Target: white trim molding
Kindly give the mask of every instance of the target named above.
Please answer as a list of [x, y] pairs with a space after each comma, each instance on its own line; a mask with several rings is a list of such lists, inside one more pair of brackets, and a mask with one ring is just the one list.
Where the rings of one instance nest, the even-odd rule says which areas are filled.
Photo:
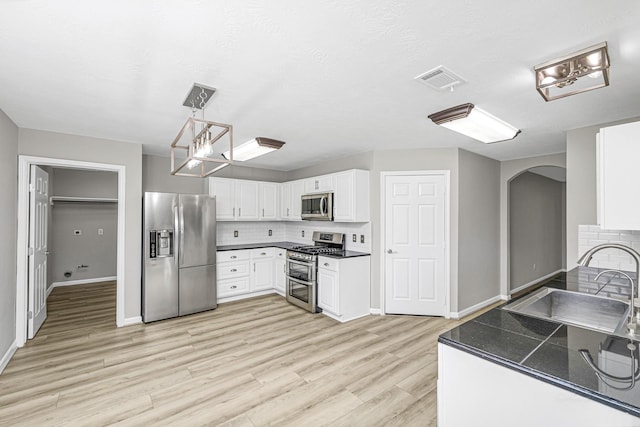
[[[119, 327], [125, 325], [125, 315], [124, 311], [125, 303], [125, 273], [126, 269], [125, 246], [126, 237], [125, 228], [126, 170], [125, 165], [120, 165], [22, 155], [18, 155], [18, 216], [17, 249], [16, 306], [15, 314], [16, 318], [16, 347], [22, 347], [27, 341], [28, 285], [28, 258], [29, 200], [29, 171], [31, 165], [61, 167], [116, 172], [118, 176], [117, 239], [117, 268], [116, 323]], [[128, 262], [139, 262], [139, 260], [131, 260]]]
[[125, 318], [122, 325], [117, 325], [120, 327], [133, 325], [142, 323], [142, 317], [140, 316], [134, 316], [136, 317], [126, 318]]
[[504, 295], [497, 295], [458, 312], [451, 312], [451, 318], [457, 320], [467, 316], [490, 305], [500, 301], [506, 301], [510, 298]]
[[8, 364], [15, 353], [18, 347], [16, 341], [14, 340], [10, 346], [0, 360], [0, 374], [2, 373]]
[[510, 294], [513, 294], [519, 292], [550, 278], [560, 273], [568, 271], [565, 269], [560, 269], [539, 278], [533, 280], [527, 283], [509, 291]]
[[373, 315], [383, 315], [382, 310], [379, 308], [370, 308], [370, 314]]

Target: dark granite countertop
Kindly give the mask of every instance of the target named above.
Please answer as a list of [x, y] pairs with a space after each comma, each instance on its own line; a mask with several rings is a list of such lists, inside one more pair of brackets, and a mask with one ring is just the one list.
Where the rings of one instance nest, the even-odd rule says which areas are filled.
[[[250, 249], [254, 249], [270, 247], [275, 247], [283, 249], [290, 249], [294, 247], [303, 245], [303, 243], [287, 242], [266, 242], [264, 243], [255, 243], [231, 245], [223, 245], [217, 246], [217, 251], [243, 250]], [[370, 256], [370, 254], [361, 252], [347, 250], [331, 254], [322, 254], [322, 256], [341, 259], [344, 258], [348, 258], [366, 256]]]
[[[590, 354], [595, 365], [619, 377], [631, 376], [632, 365], [638, 366], [640, 342], [630, 339], [518, 314], [504, 310], [501, 305], [439, 336], [439, 342], [576, 393], [630, 414], [640, 417], [640, 378], [635, 386], [628, 390], [619, 390], [611, 385], [623, 388], [629, 384], [607, 380], [608, 384], [601, 380], [585, 360], [582, 354]], [[593, 280], [599, 269], [579, 267], [567, 273], [566, 279], [554, 280], [544, 286], [593, 293], [604, 283], [596, 284]], [[628, 295], [628, 284], [611, 279], [611, 294]]]

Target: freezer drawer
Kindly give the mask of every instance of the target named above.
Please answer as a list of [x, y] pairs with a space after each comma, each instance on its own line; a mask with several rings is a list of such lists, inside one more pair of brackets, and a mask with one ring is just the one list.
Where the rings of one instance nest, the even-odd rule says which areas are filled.
[[177, 273], [178, 269], [174, 267], [174, 257], [169, 258], [160, 258], [153, 260], [147, 259], [145, 263], [144, 278], [144, 285], [142, 289], [142, 315], [144, 323], [178, 316], [178, 280]]
[[216, 265], [206, 265], [204, 266], [181, 268], [179, 271], [179, 316], [217, 308], [216, 271]]

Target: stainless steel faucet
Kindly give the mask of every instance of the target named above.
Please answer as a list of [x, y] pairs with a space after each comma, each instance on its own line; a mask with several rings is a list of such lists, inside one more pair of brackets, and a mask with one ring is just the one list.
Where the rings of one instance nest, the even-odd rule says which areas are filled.
[[[601, 250], [606, 249], [618, 249], [626, 252], [633, 257], [636, 263], [636, 282], [640, 276], [640, 254], [632, 248], [621, 244], [613, 243], [606, 243], [595, 246], [582, 255], [577, 262], [582, 266], [588, 266], [594, 255]], [[635, 306], [636, 292], [636, 287], [634, 281], [630, 279], [631, 287], [629, 319], [627, 326], [629, 334], [635, 335], [637, 329], [638, 321], [637, 311]]]

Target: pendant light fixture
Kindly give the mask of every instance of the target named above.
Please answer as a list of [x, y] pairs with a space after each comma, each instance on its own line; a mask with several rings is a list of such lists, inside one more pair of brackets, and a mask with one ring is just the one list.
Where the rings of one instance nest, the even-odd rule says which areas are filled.
[[432, 114], [428, 116], [434, 123], [470, 137], [485, 143], [491, 143], [508, 140], [515, 138], [521, 131], [508, 123], [476, 107], [472, 103], [467, 103]]
[[[182, 105], [192, 108], [192, 117], [188, 118], [179, 133], [171, 144], [171, 174], [177, 176], [200, 177], [206, 177], [229, 165], [233, 160], [233, 131], [231, 125], [204, 120], [204, 108], [216, 89], [195, 83]], [[223, 149], [216, 149], [223, 144], [226, 143], [228, 157], [223, 157], [221, 153]], [[198, 108], [202, 113], [202, 119], [195, 118]]]

